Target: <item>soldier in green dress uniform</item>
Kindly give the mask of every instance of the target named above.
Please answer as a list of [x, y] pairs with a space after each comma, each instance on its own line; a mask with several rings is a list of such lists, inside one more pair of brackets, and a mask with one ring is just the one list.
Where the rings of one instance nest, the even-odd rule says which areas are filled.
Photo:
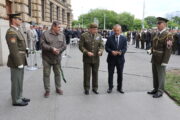
[[168, 20], [164, 18], [160, 17], [158, 17], [157, 20], [158, 21], [157, 24], [158, 31], [154, 38], [153, 39], [153, 44], [152, 48], [147, 52], [152, 53], [152, 61], [151, 59], [152, 64], [153, 80], [153, 85], [154, 89], [152, 91], [148, 92], [148, 94], [152, 94], [154, 98], [158, 98], [162, 96], [163, 95], [164, 87], [165, 78], [166, 72], [165, 73], [166, 65], [167, 65], [170, 58], [172, 47], [172, 42], [173, 38], [171, 33], [166, 28]]
[[18, 14], [11, 14], [9, 15], [10, 21], [10, 27], [7, 31], [6, 35], [6, 39], [9, 50], [9, 54], [8, 59], [7, 66], [10, 67], [11, 75], [11, 87], [12, 105], [15, 106], [24, 106], [28, 105], [28, 102], [30, 102], [30, 99], [24, 98], [22, 97], [23, 89], [23, 84], [24, 70], [24, 66], [27, 65], [26, 56], [26, 48], [25, 39], [19, 28], [22, 22], [20, 13], [16, 13]]

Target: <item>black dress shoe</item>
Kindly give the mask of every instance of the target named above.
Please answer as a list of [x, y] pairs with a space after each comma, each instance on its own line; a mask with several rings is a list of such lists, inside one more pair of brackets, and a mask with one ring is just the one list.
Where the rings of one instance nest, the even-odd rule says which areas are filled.
[[147, 94], [151, 94], [152, 95], [157, 93], [157, 92], [154, 88], [154, 90], [147, 92]]
[[108, 89], [107, 92], [108, 93], [112, 93], [112, 89]]
[[96, 91], [98, 90], [92, 90], [95, 94], [99, 94], [100, 93]]
[[84, 94], [87, 95], [89, 95], [89, 91], [87, 90], [85, 90]]
[[159, 92], [156, 92], [153, 96], [153, 98], [159, 98], [163, 96], [163, 93], [158, 91]]
[[14, 106], [24, 106], [28, 105], [28, 103], [23, 101], [20, 103], [16, 103], [12, 105]]
[[26, 98], [22, 98], [22, 101], [25, 102], [30, 102], [30, 99]]
[[121, 93], [122, 94], [124, 94], [124, 91], [122, 90], [117, 89], [117, 91]]

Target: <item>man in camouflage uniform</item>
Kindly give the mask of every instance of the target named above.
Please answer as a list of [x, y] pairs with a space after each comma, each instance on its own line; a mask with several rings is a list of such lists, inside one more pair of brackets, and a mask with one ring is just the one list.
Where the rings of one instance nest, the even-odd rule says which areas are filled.
[[24, 106], [28, 105], [28, 102], [30, 102], [30, 99], [24, 98], [22, 97], [23, 89], [23, 84], [24, 70], [24, 66], [27, 65], [26, 56], [26, 48], [25, 39], [19, 28], [22, 22], [21, 15], [20, 13], [16, 14], [10, 14], [9, 16], [11, 25], [6, 34], [6, 39], [9, 50], [9, 53], [7, 66], [10, 67], [11, 73], [11, 90], [12, 102], [13, 106]]
[[148, 94], [152, 94], [154, 98], [158, 98], [162, 96], [163, 95], [164, 87], [165, 78], [166, 72], [165, 73], [166, 65], [167, 65], [171, 54], [172, 44], [172, 34], [168, 32], [168, 30], [166, 28], [168, 20], [164, 18], [160, 17], [158, 17], [157, 20], [158, 20], [157, 25], [158, 30], [159, 30], [153, 40], [153, 45], [151, 49], [152, 50], [148, 50], [148, 53], [152, 53], [152, 61], [151, 59], [152, 64], [153, 80], [153, 85], [154, 89], [152, 91], [148, 92]]
[[84, 77], [84, 86], [85, 94], [88, 95], [89, 93], [90, 86], [90, 82], [91, 70], [92, 72], [92, 91], [96, 94], [98, 94], [97, 90], [98, 88], [98, 78], [99, 60], [99, 56], [103, 56], [102, 55], [104, 49], [103, 42], [101, 35], [97, 33], [98, 31], [98, 26], [95, 24], [90, 24], [89, 28], [89, 32], [87, 32], [81, 35], [79, 46], [80, 51], [83, 53], [83, 57]]
[[49, 97], [50, 93], [50, 79], [51, 67], [53, 67], [53, 69], [55, 77], [54, 76], [55, 80], [56, 93], [62, 96], [63, 92], [61, 89], [61, 80], [60, 71], [61, 63], [60, 65], [62, 52], [66, 49], [66, 42], [64, 34], [60, 33], [61, 25], [58, 21], [54, 21], [52, 24], [52, 25], [51, 29], [44, 32], [41, 37], [42, 54], [43, 64], [43, 77], [45, 92], [44, 96], [45, 98]]

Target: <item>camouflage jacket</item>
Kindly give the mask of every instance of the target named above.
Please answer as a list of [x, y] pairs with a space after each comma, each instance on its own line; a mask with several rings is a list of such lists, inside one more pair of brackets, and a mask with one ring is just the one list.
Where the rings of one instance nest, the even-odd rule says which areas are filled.
[[[93, 38], [93, 35], [91, 33], [87, 32], [85, 34], [84, 32], [81, 36], [79, 44], [79, 48], [80, 50], [83, 54], [83, 62], [88, 63], [95, 63], [99, 62], [99, 57], [98, 52], [104, 53], [103, 52], [104, 48], [103, 41], [101, 35], [97, 33], [97, 35], [96, 33]], [[88, 52], [91, 52], [95, 55], [92, 57], [88, 56], [87, 54]]]

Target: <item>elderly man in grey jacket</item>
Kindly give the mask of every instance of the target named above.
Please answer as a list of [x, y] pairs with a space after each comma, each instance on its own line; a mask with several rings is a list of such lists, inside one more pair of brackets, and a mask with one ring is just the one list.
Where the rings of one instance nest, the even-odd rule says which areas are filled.
[[45, 92], [44, 96], [45, 98], [49, 97], [50, 93], [50, 77], [51, 67], [53, 67], [53, 69], [55, 77], [54, 76], [55, 80], [56, 93], [60, 95], [64, 94], [63, 93], [62, 89], [61, 91], [60, 68], [61, 56], [62, 52], [66, 49], [66, 42], [64, 34], [60, 33], [61, 25], [58, 21], [54, 21], [52, 24], [52, 25], [51, 29], [44, 32], [41, 37], [42, 54], [43, 64], [43, 77]]

